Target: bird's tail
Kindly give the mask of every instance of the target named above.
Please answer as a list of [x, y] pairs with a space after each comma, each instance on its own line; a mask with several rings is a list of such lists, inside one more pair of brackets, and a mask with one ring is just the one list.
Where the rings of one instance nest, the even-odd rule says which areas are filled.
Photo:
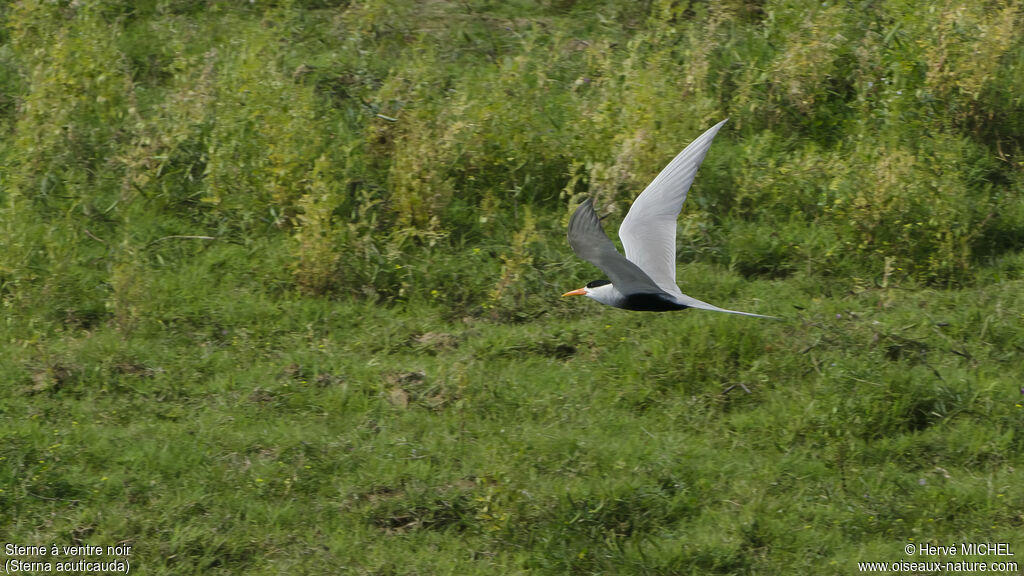
[[681, 297], [677, 294], [676, 300], [685, 305], [692, 308], [746, 316], [770, 319], [781, 320], [781, 318], [773, 316], [738, 311], [721, 308], [696, 299], [685, 295]]

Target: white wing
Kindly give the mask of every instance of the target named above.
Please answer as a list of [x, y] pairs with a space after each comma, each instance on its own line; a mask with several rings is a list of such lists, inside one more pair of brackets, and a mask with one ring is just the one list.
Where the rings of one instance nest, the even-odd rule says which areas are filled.
[[[676, 283], [675, 239], [678, 216], [689, 188], [717, 132], [728, 120], [724, 120], [705, 132], [675, 157], [635, 200], [619, 229], [619, 236], [622, 242], [626, 258], [636, 264], [664, 291], [677, 297], [683, 296]], [[731, 312], [694, 300], [700, 304], [693, 307]]]

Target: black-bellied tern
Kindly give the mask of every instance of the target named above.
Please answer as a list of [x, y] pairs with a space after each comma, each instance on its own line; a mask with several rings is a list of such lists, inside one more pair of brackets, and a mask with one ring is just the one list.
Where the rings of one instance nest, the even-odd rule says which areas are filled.
[[566, 293], [562, 296], [583, 295], [607, 305], [628, 310], [647, 311], [667, 311], [691, 308], [766, 318], [775, 317], [724, 309], [684, 295], [676, 283], [675, 242], [677, 219], [689, 188], [716, 134], [727, 120], [723, 120], [705, 132], [675, 157], [635, 200], [618, 231], [626, 256], [621, 255], [604, 232], [589, 197], [578, 207], [569, 221], [568, 238], [571, 247], [578, 256], [601, 269], [609, 279], [590, 282], [584, 287]]

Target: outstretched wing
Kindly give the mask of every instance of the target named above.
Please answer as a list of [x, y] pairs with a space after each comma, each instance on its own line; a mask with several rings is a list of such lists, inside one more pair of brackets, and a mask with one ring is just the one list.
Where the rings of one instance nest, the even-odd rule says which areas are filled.
[[601, 269], [612, 283], [614, 287], [624, 294], [651, 292], [660, 292], [659, 286], [642, 269], [619, 253], [604, 232], [593, 207], [592, 200], [588, 198], [576, 210], [570, 218], [568, 230], [568, 242], [578, 256]]
[[678, 216], [689, 188], [717, 132], [728, 120], [723, 120], [697, 138], [671, 161], [635, 200], [619, 229], [619, 235], [625, 251], [625, 257], [645, 272], [663, 291], [678, 297], [683, 295], [676, 282], [675, 239]]

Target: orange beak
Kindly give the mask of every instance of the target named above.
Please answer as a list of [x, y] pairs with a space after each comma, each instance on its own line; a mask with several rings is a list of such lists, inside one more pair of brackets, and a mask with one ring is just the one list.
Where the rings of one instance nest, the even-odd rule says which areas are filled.
[[585, 288], [582, 288], [574, 290], [565, 293], [562, 295], [563, 297], [568, 296], [581, 296], [586, 294], [586, 292]]

